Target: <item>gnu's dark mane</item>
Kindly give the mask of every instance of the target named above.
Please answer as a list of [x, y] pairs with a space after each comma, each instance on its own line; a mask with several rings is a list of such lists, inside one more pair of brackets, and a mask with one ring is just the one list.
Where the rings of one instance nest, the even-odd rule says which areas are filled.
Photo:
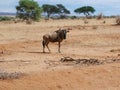
[[61, 39], [66, 39], [66, 32], [67, 34], [66, 29], [62, 29], [64, 30], [60, 30], [54, 31], [58, 34], [58, 38]]

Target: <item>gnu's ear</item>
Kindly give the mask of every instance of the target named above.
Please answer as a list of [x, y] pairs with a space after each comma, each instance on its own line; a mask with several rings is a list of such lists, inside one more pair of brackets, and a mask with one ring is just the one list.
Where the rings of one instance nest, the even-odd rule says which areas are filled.
[[67, 30], [66, 30], [67, 33], [71, 31]]

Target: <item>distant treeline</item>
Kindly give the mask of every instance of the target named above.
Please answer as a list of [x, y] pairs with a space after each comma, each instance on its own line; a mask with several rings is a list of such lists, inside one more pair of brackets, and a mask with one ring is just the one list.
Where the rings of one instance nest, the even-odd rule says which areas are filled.
[[0, 16], [16, 16], [16, 13], [12, 13], [6, 12], [0, 12]]
[[[17, 17], [12, 17], [8, 15], [4, 15], [6, 16], [0, 16], [0, 21], [10, 21], [15, 19]], [[85, 16], [68, 16], [64, 17], [64, 19], [76, 19], [85, 18]], [[116, 18], [118, 16], [112, 16], [114, 15], [110, 16], [103, 16], [103, 18]], [[62, 18], [54, 16], [55, 17], [51, 17], [51, 19], [62, 19]], [[96, 16], [93, 16], [89, 17], [89, 19], [93, 19], [98, 17]], [[42, 17], [45, 19], [46, 19], [44, 16]]]
[[[55, 16], [49, 18], [53, 19], [78, 19], [87, 18], [85, 16], [76, 16], [72, 15], [74, 16], [65, 16], [63, 17]], [[118, 16], [113, 15], [111, 16], [102, 16], [102, 18], [116, 18]], [[94, 16], [87, 17], [89, 18], [87, 19], [97, 19], [99, 17], [96, 15]], [[43, 16], [45, 19], [47, 18]]]

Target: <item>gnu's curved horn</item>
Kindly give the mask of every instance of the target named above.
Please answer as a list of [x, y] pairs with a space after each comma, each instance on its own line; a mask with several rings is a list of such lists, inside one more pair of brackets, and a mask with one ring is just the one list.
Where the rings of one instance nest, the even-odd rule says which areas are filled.
[[68, 28], [66, 29], [68, 30], [72, 30], [72, 28], [70, 27]]
[[60, 27], [59, 30], [62, 30]]

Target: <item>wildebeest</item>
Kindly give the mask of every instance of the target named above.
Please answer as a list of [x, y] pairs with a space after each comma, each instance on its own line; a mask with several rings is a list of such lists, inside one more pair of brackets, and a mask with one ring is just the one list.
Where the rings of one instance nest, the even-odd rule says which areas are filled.
[[57, 42], [58, 42], [58, 51], [60, 54], [60, 43], [64, 40], [62, 39], [66, 39], [67, 32], [69, 32], [69, 30], [65, 29], [61, 29], [54, 31], [54, 32], [43, 35], [43, 39], [42, 43], [43, 47], [43, 52], [45, 52], [45, 45], [48, 49], [50, 53], [50, 50], [48, 46], [49, 42], [54, 42], [52, 43]]

